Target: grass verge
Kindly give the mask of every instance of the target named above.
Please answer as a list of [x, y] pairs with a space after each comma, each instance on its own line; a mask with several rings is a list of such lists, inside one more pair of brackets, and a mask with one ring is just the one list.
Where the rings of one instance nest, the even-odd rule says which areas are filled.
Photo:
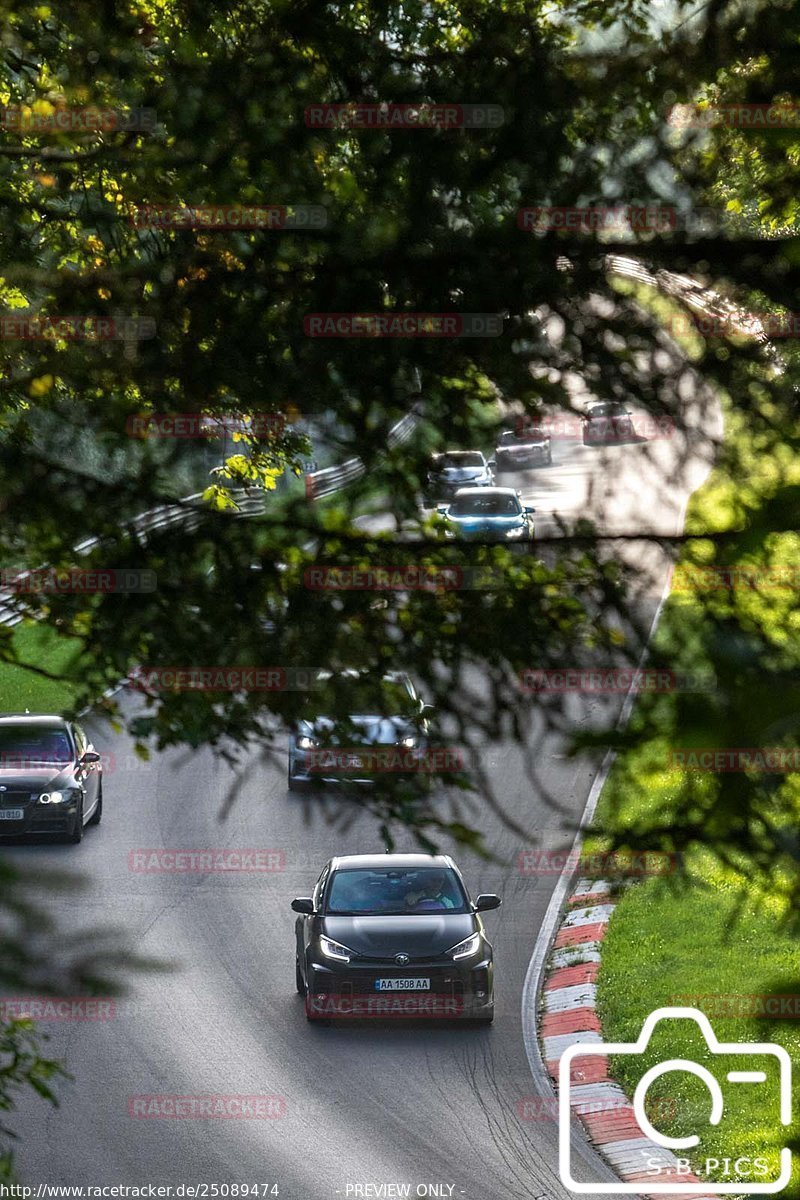
[[81, 650], [81, 643], [78, 639], [58, 637], [45, 623], [25, 622], [13, 628], [11, 642], [21, 665], [0, 662], [0, 712], [18, 712], [28, 709], [32, 712], [66, 712], [75, 702], [78, 688], [67, 680], [52, 680], [23, 665], [28, 663], [54, 674], [68, 673], [76, 666]]
[[[795, 1063], [800, 1062], [800, 999], [790, 994], [797, 989], [797, 939], [783, 922], [790, 915], [789, 880], [783, 892], [777, 871], [770, 885], [733, 852], [726, 863], [698, 846], [686, 851], [683, 877], [650, 878], [624, 893], [609, 925], [598, 983], [598, 1007], [605, 1041], [635, 1041], [647, 1016], [660, 1006], [689, 1006], [706, 1013], [719, 1040], [740, 1043], [766, 1041], [784, 1045]], [[653, 1082], [649, 1095], [660, 1100], [658, 1129], [670, 1138], [701, 1134], [701, 1145], [685, 1152], [701, 1180], [763, 1182], [777, 1178], [780, 1149], [788, 1144], [800, 1149], [796, 1131], [780, 1126], [776, 1062], [770, 1065], [765, 1083], [729, 1083], [728, 1070], [756, 1070], [756, 1062], [712, 1055], [694, 1024], [675, 1020], [659, 1029], [644, 1056], [614, 1058], [611, 1070], [631, 1097], [645, 1070], [669, 1058], [684, 1058], [705, 1066], [719, 1082], [728, 1103], [720, 1125], [709, 1126], [710, 1095], [704, 1082], [686, 1073], [670, 1073]], [[635, 742], [618, 755], [598, 807], [594, 826], [622, 838], [674, 826], [688, 811], [680, 801], [686, 780], [683, 770], [670, 765], [668, 753], [677, 736], [689, 740], [715, 728], [704, 712], [703, 701], [671, 694], [644, 711], [638, 703], [631, 722]], [[726, 459], [692, 497], [687, 513], [686, 532], [703, 533], [742, 529], [759, 506], [779, 505], [800, 485], [800, 463], [790, 443], [775, 437], [776, 417], [764, 388], [755, 409], [746, 418], [724, 393]], [[655, 650], [676, 655], [676, 668], [697, 669], [714, 620], [730, 617], [729, 628], [753, 630], [793, 668], [800, 667], [800, 623], [794, 587], [766, 589], [737, 585], [721, 599], [674, 588], [677, 572], [654, 641]], [[757, 527], [725, 559], [725, 565], [798, 574], [800, 541], [793, 531], [760, 535]], [[773, 817], [800, 811], [799, 776], [788, 776], [777, 785]], [[679, 567], [691, 570], [714, 563], [719, 550], [703, 539], [685, 548]], [[736, 781], [723, 775], [720, 794], [730, 794], [729, 817], [736, 822]], [[691, 781], [700, 805], [715, 781], [708, 775]], [[750, 720], [740, 723], [746, 732], [759, 727], [759, 699], [753, 696]], [[608, 836], [587, 838], [586, 852], [600, 852], [611, 844]], [[800, 1166], [795, 1158], [792, 1180], [784, 1195], [800, 1195]], [[794, 1113], [800, 1112], [800, 1088], [794, 1087]], [[747, 718], [746, 696], [739, 702]]]

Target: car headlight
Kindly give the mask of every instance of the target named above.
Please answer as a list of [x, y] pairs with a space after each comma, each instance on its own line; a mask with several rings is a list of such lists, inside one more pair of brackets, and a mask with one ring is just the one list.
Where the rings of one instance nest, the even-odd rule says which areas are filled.
[[406, 748], [415, 748], [417, 744], [417, 739], [415, 735], [410, 735], [403, 738], [401, 742], [401, 745]]
[[470, 957], [477, 953], [480, 947], [481, 939], [480, 933], [474, 933], [451, 948], [447, 953], [455, 960]]
[[349, 962], [353, 953], [349, 948], [323, 935], [319, 938], [320, 949], [325, 956], [331, 959], [342, 962]]
[[446, 527], [444, 532], [446, 537], [452, 538], [456, 538], [456, 530], [451, 527]]
[[506, 538], [518, 538], [522, 536], [525, 531], [525, 526], [519, 526], [511, 529], [506, 532]]
[[306, 750], [313, 748], [316, 744], [315, 738], [305, 735], [300, 735], [297, 739], [297, 744], [299, 749]]
[[56, 790], [41, 794], [39, 798], [39, 803], [44, 804], [59, 804], [66, 803], [72, 800], [77, 793], [74, 788], [69, 790]]

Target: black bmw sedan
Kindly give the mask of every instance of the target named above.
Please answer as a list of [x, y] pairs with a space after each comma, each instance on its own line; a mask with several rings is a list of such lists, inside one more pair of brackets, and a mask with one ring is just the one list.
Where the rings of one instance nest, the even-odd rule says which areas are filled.
[[494, 1013], [493, 954], [479, 913], [500, 907], [500, 897], [483, 893], [472, 903], [459, 872], [450, 856], [415, 854], [337, 856], [324, 866], [311, 896], [293, 899], [291, 908], [299, 914], [296, 924], [296, 987], [306, 999], [306, 1014], [310, 1022], [345, 1017], [468, 1019], [481, 1024], [491, 1023]]
[[57, 716], [26, 714], [0, 714], [0, 837], [43, 834], [59, 834], [72, 843], [80, 843], [85, 824], [97, 825], [101, 819], [103, 802], [101, 756], [93, 749], [80, 725]]

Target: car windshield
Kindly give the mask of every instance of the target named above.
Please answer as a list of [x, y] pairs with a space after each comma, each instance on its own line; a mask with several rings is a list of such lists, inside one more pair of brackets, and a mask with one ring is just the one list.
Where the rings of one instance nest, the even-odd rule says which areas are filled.
[[330, 675], [326, 674], [317, 677], [314, 693], [307, 698], [305, 706], [309, 713], [343, 716], [354, 715], [377, 715], [385, 717], [409, 717], [414, 711], [413, 699], [404, 683], [399, 680], [379, 679], [369, 675]]
[[603, 418], [628, 415], [627, 411], [621, 403], [617, 402], [611, 403], [594, 405], [589, 411], [590, 418]]
[[521, 513], [521, 507], [517, 498], [513, 495], [490, 493], [491, 494], [457, 496], [451, 505], [449, 511], [453, 516], [506, 516], [517, 515]]
[[67, 733], [62, 729], [20, 724], [22, 725], [0, 725], [0, 768], [13, 769], [15, 765], [22, 767], [30, 763], [53, 763], [64, 764], [72, 761], [72, 753]]
[[467, 913], [470, 909], [467, 898], [455, 872], [448, 868], [425, 868], [409, 870], [346, 868], [334, 872], [329, 885], [325, 912], [332, 915], [413, 915], [434, 912]]
[[434, 470], [439, 471], [451, 469], [474, 468], [482, 468], [484, 464], [481, 452], [451, 452], [442, 455], [434, 461]]

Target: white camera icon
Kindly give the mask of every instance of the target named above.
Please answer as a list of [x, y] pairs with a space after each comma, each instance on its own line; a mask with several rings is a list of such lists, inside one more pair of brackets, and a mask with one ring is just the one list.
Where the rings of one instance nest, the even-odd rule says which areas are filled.
[[[570, 1150], [571, 1095], [570, 1090], [571, 1064], [575, 1058], [614, 1055], [640, 1055], [646, 1050], [656, 1025], [662, 1020], [680, 1018], [693, 1020], [703, 1033], [711, 1053], [745, 1057], [768, 1056], [779, 1061], [780, 1124], [789, 1127], [791, 1120], [791, 1059], [784, 1047], [771, 1043], [722, 1043], [716, 1037], [708, 1018], [696, 1008], [664, 1007], [647, 1016], [638, 1040], [632, 1043], [577, 1043], [567, 1048], [559, 1061], [559, 1167], [562, 1183], [576, 1194], [682, 1195], [721, 1194], [746, 1195], [777, 1194], [786, 1188], [792, 1175], [792, 1153], [787, 1146], [781, 1150], [779, 1180], [757, 1184], [751, 1180], [740, 1182], [678, 1182], [678, 1160], [671, 1151], [692, 1149], [701, 1143], [698, 1134], [672, 1139], [654, 1129], [645, 1109], [647, 1091], [656, 1078], [673, 1071], [692, 1073], [705, 1083], [711, 1096], [710, 1125], [719, 1125], [724, 1114], [724, 1097], [718, 1081], [706, 1067], [685, 1059], [672, 1059], [653, 1067], [641, 1077], [632, 1101], [635, 1118], [642, 1132], [642, 1153], [645, 1160], [648, 1156], [648, 1144], [662, 1171], [670, 1171], [670, 1178], [663, 1182], [609, 1183], [583, 1182], [573, 1178]], [[768, 1074], [760, 1070], [728, 1071], [726, 1078], [731, 1083], [766, 1083]]]

